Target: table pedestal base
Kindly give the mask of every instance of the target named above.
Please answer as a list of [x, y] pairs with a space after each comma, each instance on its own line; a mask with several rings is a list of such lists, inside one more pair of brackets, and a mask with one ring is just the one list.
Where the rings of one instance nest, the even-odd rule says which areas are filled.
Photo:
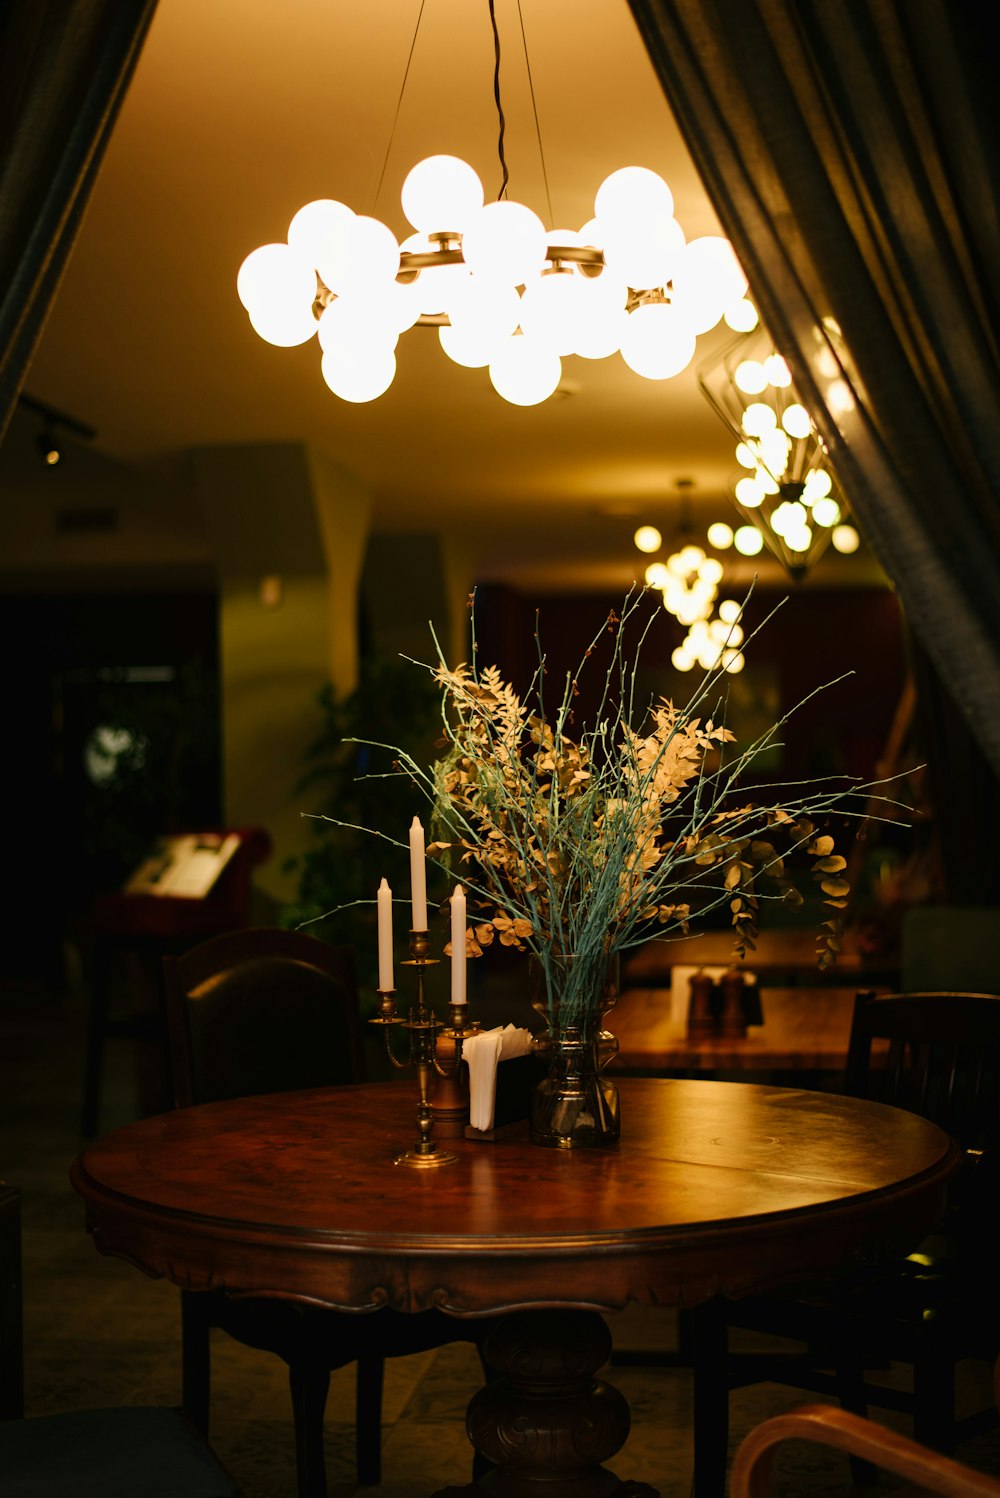
[[603, 1319], [593, 1311], [549, 1310], [512, 1314], [501, 1319], [484, 1344], [486, 1361], [500, 1376], [474, 1395], [467, 1412], [467, 1430], [475, 1448], [498, 1468], [472, 1485], [442, 1489], [433, 1498], [584, 1498], [659, 1498], [655, 1489], [643, 1483], [623, 1481], [600, 1464], [622, 1448], [630, 1430], [630, 1412], [623, 1394], [593, 1376], [611, 1355], [612, 1339]]

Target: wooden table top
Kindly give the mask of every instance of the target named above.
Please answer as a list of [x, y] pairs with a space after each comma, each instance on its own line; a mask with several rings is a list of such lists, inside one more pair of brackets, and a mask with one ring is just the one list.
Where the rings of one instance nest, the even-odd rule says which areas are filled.
[[678, 1033], [671, 1016], [670, 991], [659, 988], [635, 988], [624, 993], [605, 1021], [620, 1043], [618, 1057], [614, 1065], [617, 1071], [702, 1072], [725, 1070], [748, 1071], [838, 1071], [844, 1068], [856, 989], [851, 988], [766, 988], [762, 994], [764, 1025], [750, 1027], [745, 1038], [724, 1039], [718, 1036], [694, 1039]]
[[704, 1081], [622, 1080], [623, 1140], [619, 1149], [563, 1152], [530, 1145], [526, 1135], [497, 1142], [451, 1141], [459, 1162], [425, 1173], [393, 1166], [392, 1156], [415, 1137], [413, 1082], [318, 1090], [205, 1105], [147, 1119], [114, 1131], [85, 1150], [71, 1170], [99, 1248], [183, 1287], [286, 1296], [354, 1310], [441, 1308], [465, 1316], [540, 1305], [619, 1308], [632, 1299], [649, 1304], [694, 1304], [722, 1290], [738, 1293], [840, 1266], [857, 1249], [883, 1243], [894, 1252], [918, 1239], [936, 1217], [958, 1152], [942, 1131], [916, 1116], [859, 1100], [789, 1089]]

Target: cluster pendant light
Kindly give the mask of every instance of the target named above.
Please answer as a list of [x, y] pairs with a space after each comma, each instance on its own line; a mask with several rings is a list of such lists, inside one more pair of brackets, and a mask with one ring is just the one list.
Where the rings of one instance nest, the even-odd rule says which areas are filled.
[[796, 395], [788, 366], [759, 322], [751, 303], [743, 303], [753, 311], [753, 324], [739, 332], [712, 366], [699, 372], [700, 387], [737, 440], [735, 455], [741, 471], [732, 484], [731, 498], [745, 523], [732, 534], [732, 543], [743, 555], [756, 555], [766, 545], [793, 577], [801, 577], [832, 542], [835, 549], [846, 553], [857, 549], [859, 539], [812, 419]]
[[681, 372], [694, 358], [697, 338], [743, 298], [747, 282], [728, 241], [714, 235], [685, 240], [666, 181], [645, 167], [629, 166], [612, 173], [596, 192], [594, 217], [578, 230], [547, 230], [530, 207], [506, 198], [486, 204], [481, 179], [470, 165], [452, 155], [434, 155], [415, 165], [402, 184], [402, 211], [414, 232], [400, 243], [387, 225], [329, 198], [308, 203], [292, 218], [285, 241], [254, 249], [240, 268], [236, 288], [255, 331], [272, 345], [293, 346], [318, 337], [323, 378], [336, 396], [355, 403], [374, 400], [388, 389], [396, 373], [396, 347], [401, 334], [417, 325], [436, 327], [443, 352], [461, 366], [487, 369], [495, 390], [513, 405], [537, 405], [557, 390], [566, 356], [597, 360], [619, 354], [630, 370], [650, 380], [665, 380]]

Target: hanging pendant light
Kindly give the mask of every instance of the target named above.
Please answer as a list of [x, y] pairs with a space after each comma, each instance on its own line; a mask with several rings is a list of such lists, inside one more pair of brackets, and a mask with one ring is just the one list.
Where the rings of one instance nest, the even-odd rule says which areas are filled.
[[739, 331], [714, 362], [698, 372], [699, 387], [736, 439], [735, 458], [741, 469], [731, 482], [730, 497], [744, 523], [735, 530], [733, 544], [742, 555], [753, 556], [766, 546], [794, 578], [800, 579], [833, 542], [836, 550], [844, 549], [841, 526], [857, 541], [857, 533], [849, 523], [848, 507], [811, 418], [795, 392], [788, 366], [759, 322], [753, 305], [747, 301], [727, 312], [727, 321]]
[[414, 165], [402, 185], [401, 210], [414, 232], [400, 243], [387, 225], [332, 198], [307, 203], [291, 220], [285, 241], [264, 245], [247, 256], [237, 276], [237, 291], [256, 333], [278, 347], [297, 346], [320, 334], [322, 377], [337, 396], [348, 401], [371, 401], [387, 390], [396, 371], [396, 340], [413, 326], [437, 326], [442, 350], [453, 361], [468, 368], [486, 367], [496, 392], [513, 405], [537, 405], [558, 389], [564, 357], [607, 358], [619, 353], [630, 370], [650, 380], [668, 380], [691, 364], [698, 338], [744, 297], [747, 282], [728, 241], [714, 235], [685, 240], [667, 183], [647, 167], [629, 166], [612, 173], [596, 191], [594, 217], [579, 229], [548, 231], [532, 209], [507, 197], [499, 85], [499, 37], [490, 0], [497, 64], [494, 82], [501, 125], [499, 143], [503, 182], [498, 200], [487, 204], [481, 180], [471, 165], [453, 155], [437, 154]]

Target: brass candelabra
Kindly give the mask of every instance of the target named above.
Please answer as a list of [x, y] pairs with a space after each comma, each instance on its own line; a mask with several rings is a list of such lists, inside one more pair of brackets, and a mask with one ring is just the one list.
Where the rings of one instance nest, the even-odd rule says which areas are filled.
[[[417, 1122], [418, 1139], [413, 1146], [395, 1157], [395, 1164], [424, 1169], [454, 1163], [459, 1157], [441, 1147], [433, 1135], [435, 1119], [431, 1098], [437, 1076], [456, 1081], [461, 1067], [463, 1039], [478, 1030], [478, 1023], [468, 1024], [466, 1004], [449, 1003], [449, 1025], [443, 1026], [428, 1006], [425, 988], [426, 970], [439, 960], [430, 957], [429, 933], [425, 930], [411, 930], [409, 936], [410, 958], [399, 965], [413, 969], [416, 985], [416, 1006], [409, 1009], [406, 1017], [396, 1014], [395, 989], [378, 989], [379, 1013], [369, 1022], [383, 1027], [387, 1054], [393, 1066], [401, 1070], [415, 1068], [418, 1087]], [[401, 1059], [395, 1054], [391, 1038], [393, 1028], [399, 1026], [410, 1032], [407, 1055]], [[446, 1066], [436, 1054], [439, 1036], [454, 1042], [453, 1056]]]

